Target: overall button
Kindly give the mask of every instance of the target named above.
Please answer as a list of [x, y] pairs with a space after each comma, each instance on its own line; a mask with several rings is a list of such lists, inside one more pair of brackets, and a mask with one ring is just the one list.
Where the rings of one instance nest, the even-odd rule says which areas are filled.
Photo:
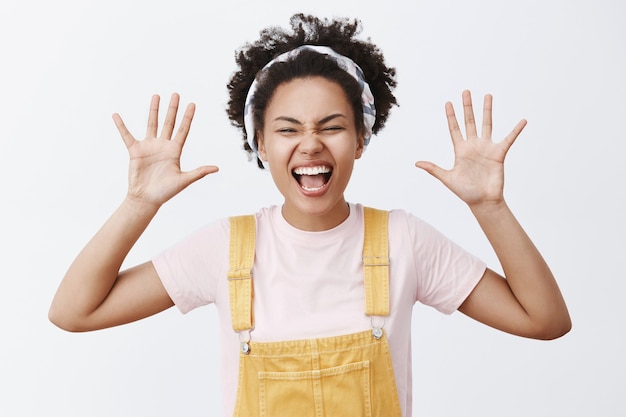
[[383, 332], [382, 328], [376, 327], [372, 329], [372, 334], [374, 338], [378, 340], [379, 339], [383, 336]]

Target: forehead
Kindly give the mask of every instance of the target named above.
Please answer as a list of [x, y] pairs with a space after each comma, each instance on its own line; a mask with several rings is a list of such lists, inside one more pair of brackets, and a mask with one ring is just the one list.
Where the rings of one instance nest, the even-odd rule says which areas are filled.
[[318, 117], [333, 113], [341, 113], [351, 117], [353, 112], [345, 91], [338, 83], [318, 76], [303, 78], [297, 78], [279, 85], [276, 89], [266, 108], [266, 118], [271, 119], [277, 116], [306, 117], [304, 118]]

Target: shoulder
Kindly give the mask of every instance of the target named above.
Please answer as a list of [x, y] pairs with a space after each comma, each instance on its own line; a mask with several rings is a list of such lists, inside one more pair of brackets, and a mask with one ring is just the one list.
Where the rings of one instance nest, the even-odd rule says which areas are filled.
[[217, 221], [208, 227], [219, 227], [223, 228], [228, 231], [233, 218], [242, 217], [252, 217], [258, 225], [262, 224], [266, 224], [275, 222], [276, 218], [280, 216], [281, 212], [280, 207], [274, 205], [270, 206], [264, 207], [255, 212], [237, 213]]
[[390, 233], [408, 233], [413, 239], [426, 240], [436, 240], [445, 239], [445, 236], [435, 227], [423, 219], [414, 214], [401, 209], [394, 209], [389, 211], [389, 225]]
[[[388, 219], [388, 232], [390, 244], [396, 249], [408, 250], [411, 248], [414, 250], [424, 250], [446, 245], [450, 243], [449, 239], [433, 226], [429, 223], [416, 215], [403, 209], [390, 209]], [[363, 205], [354, 205], [360, 210], [359, 217], [362, 218]]]
[[[400, 233], [407, 233], [424, 232], [435, 229], [431, 225], [417, 216], [403, 209], [388, 209], [389, 217], [388, 216], [389, 234]], [[353, 205], [359, 210], [359, 215], [362, 219], [362, 213], [365, 206], [358, 204]], [[375, 209], [377, 207], [370, 207]]]
[[230, 216], [219, 221], [217, 223], [224, 222], [227, 228], [231, 218], [243, 216], [250, 216], [254, 217], [257, 223], [262, 223], [271, 221], [276, 215], [280, 215], [280, 206], [270, 205], [272, 206], [263, 207], [259, 209], [255, 212], [236, 213]]

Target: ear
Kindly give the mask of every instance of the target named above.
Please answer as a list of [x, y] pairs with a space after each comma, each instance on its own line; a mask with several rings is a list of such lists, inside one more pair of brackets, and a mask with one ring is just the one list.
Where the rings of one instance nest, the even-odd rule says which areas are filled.
[[257, 131], [256, 134], [258, 153], [259, 156], [262, 161], [267, 162], [267, 157], [264, 139], [262, 133]]
[[362, 155], [364, 150], [364, 134], [360, 133], [357, 138], [357, 146], [355, 154], [355, 159], [359, 159]]

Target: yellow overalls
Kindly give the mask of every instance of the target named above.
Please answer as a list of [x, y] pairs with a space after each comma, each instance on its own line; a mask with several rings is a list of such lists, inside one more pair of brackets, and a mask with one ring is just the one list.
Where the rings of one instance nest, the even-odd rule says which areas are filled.
[[401, 417], [401, 412], [387, 339], [381, 324], [375, 321], [389, 315], [389, 267], [387, 226], [388, 212], [364, 207], [364, 228], [365, 232], [363, 250], [365, 293], [365, 315], [372, 317], [372, 329], [348, 335], [318, 339], [265, 343], [250, 341], [250, 333], [254, 327], [252, 270], [255, 247], [255, 216], [239, 216], [230, 218], [230, 270], [228, 274], [232, 322], [233, 328], [240, 336], [241, 345], [238, 386], [234, 417], [277, 417], [370, 416]]

